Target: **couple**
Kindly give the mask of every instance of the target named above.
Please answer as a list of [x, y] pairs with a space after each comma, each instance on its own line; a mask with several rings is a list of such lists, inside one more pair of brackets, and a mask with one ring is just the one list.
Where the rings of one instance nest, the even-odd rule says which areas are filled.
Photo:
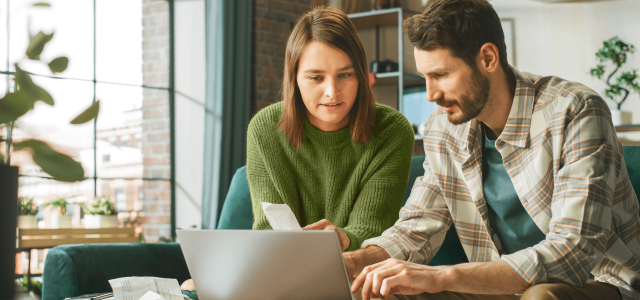
[[[427, 99], [441, 106], [431, 114], [424, 135], [424, 175], [416, 180], [406, 206], [400, 208], [408, 176], [414, 135], [410, 124], [398, 111], [375, 103], [367, 78], [367, 59], [354, 25], [341, 10], [319, 7], [300, 17], [287, 42], [281, 101], [260, 111], [250, 122], [247, 139], [247, 176], [253, 201], [254, 229], [270, 229], [259, 202], [288, 204], [305, 229], [334, 230], [338, 233], [349, 275], [358, 276], [353, 283], [354, 292], [361, 290], [362, 299], [376, 297], [408, 299], [639, 299], [638, 286], [640, 259], [638, 202], [624, 167], [621, 144], [616, 136], [606, 104], [595, 92], [580, 84], [555, 77], [543, 77], [521, 72], [507, 64], [505, 41], [499, 18], [487, 0], [434, 0], [425, 11], [406, 20], [402, 27], [412, 42], [418, 71], [426, 78]], [[448, 266], [428, 266], [451, 226], [456, 228], [470, 263]]]

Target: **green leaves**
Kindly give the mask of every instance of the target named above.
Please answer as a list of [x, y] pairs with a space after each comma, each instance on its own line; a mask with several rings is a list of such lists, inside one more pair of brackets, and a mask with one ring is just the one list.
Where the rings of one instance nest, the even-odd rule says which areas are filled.
[[43, 171], [50, 175], [56, 180], [66, 182], [74, 182], [84, 180], [84, 170], [80, 163], [77, 162], [70, 157], [54, 150], [48, 145], [41, 141], [32, 139], [12, 144], [16, 150], [30, 149], [32, 153], [33, 160]]
[[40, 2], [42, 3], [37, 3], [33, 4], [33, 6], [40, 7], [48, 7], [52, 6], [48, 3]]
[[4, 96], [4, 98], [0, 99], [0, 123], [8, 123], [16, 120], [21, 116], [25, 114], [34, 107], [34, 103], [31, 99], [24, 91], [19, 91], [14, 93], [9, 93]]
[[48, 65], [52, 73], [59, 73], [65, 71], [68, 65], [69, 61], [70, 60], [66, 57], [58, 57], [50, 62]]
[[35, 60], [39, 60], [41, 54], [44, 49], [44, 46], [53, 38], [53, 32], [49, 35], [45, 34], [41, 31], [34, 36], [30, 36], [30, 40], [29, 45], [27, 49], [26, 54], [29, 59]]
[[629, 45], [622, 41], [616, 36], [603, 42], [603, 48], [599, 50], [596, 54], [600, 61], [600, 62], [604, 62], [610, 60], [619, 67], [623, 64], [626, 63], [627, 53], [634, 53], [635, 49], [633, 45]]
[[[637, 71], [625, 72], [617, 78], [615, 84], [610, 81], [620, 69], [622, 65], [626, 63], [627, 53], [635, 53], [635, 47], [624, 42], [615, 36], [603, 42], [603, 48], [599, 49], [596, 55], [601, 64], [598, 64], [596, 68], [590, 70], [590, 74], [599, 79], [603, 79], [608, 86], [605, 90], [605, 96], [616, 103], [619, 109], [629, 95], [631, 88], [640, 94], [640, 86], [636, 80], [638, 79]], [[604, 63], [608, 61], [614, 65], [614, 70], [607, 76], [605, 81], [603, 78], [606, 72]]]
[[85, 123], [97, 117], [99, 113], [99, 100], [94, 102], [91, 106], [78, 116], [74, 119], [70, 123], [76, 125]]
[[114, 206], [112, 201], [110, 200], [110, 196], [106, 196], [102, 197], [96, 197], [96, 202], [92, 205], [92, 209], [83, 204], [80, 204], [81, 207], [86, 214], [95, 215], [116, 215], [117, 211]]
[[605, 71], [603, 65], [598, 65], [595, 69], [591, 69], [590, 72], [591, 75], [596, 77], [600, 80]]
[[636, 70], [632, 70], [631, 72], [624, 72], [617, 80], [619, 84], [628, 86], [630, 87], [637, 92], [640, 93], [640, 86], [636, 80], [638, 79], [638, 75]]
[[28, 73], [19, 68], [18, 64], [15, 64], [16, 73], [15, 78], [16, 83], [20, 91], [25, 91], [34, 102], [38, 100], [50, 105], [54, 105], [54, 101], [50, 94], [45, 90], [39, 86], [35, 84]]

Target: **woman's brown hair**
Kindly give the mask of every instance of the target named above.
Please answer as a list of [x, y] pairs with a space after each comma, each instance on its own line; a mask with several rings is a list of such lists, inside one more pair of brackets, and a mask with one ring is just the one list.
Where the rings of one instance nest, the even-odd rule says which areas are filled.
[[355, 27], [345, 13], [335, 8], [320, 6], [306, 13], [298, 20], [289, 37], [286, 48], [282, 89], [283, 113], [277, 127], [283, 132], [291, 144], [297, 148], [301, 147], [303, 139], [303, 121], [306, 111], [296, 80], [300, 58], [306, 46], [314, 40], [336, 48], [346, 53], [352, 62], [359, 84], [355, 102], [349, 113], [350, 119], [349, 127], [351, 132], [351, 139], [354, 144], [367, 144], [371, 138], [371, 128], [374, 122], [374, 107], [375, 103], [372, 91], [368, 81], [368, 72], [366, 55], [360, 39]]

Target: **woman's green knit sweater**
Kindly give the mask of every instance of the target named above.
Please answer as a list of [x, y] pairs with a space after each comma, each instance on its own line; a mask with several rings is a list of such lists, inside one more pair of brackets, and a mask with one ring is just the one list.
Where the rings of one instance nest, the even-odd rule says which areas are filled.
[[300, 150], [293, 147], [277, 126], [284, 106], [279, 102], [263, 109], [253, 117], [249, 125], [247, 141], [247, 176], [251, 195], [254, 220], [253, 229], [271, 229], [260, 203], [264, 202], [289, 205], [302, 227], [326, 218], [347, 234], [350, 240], [348, 251], [358, 250], [364, 240], [378, 236], [397, 220], [409, 174], [414, 138], [414, 132], [408, 120], [396, 110], [380, 104], [375, 104], [375, 121], [371, 130], [372, 138], [367, 145], [354, 145], [351, 140], [350, 129], [346, 128], [335, 132], [324, 132], [315, 128], [305, 118], [304, 123], [304, 137]]

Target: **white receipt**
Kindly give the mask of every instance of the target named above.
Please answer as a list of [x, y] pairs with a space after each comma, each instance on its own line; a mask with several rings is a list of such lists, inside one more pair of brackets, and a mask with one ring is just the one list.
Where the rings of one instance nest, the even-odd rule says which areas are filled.
[[261, 202], [262, 207], [269, 222], [271, 226], [274, 230], [302, 230], [295, 216], [290, 208], [287, 204], [273, 204], [265, 202]]
[[[175, 279], [167, 279], [155, 277], [124, 277], [110, 280], [108, 280], [113, 290], [114, 296], [114, 300], [139, 300], [146, 296], [145, 300], [184, 300], [178, 281]], [[163, 298], [156, 298], [153, 294], [147, 295], [149, 291], [153, 292]]]
[[166, 300], [163, 296], [152, 291], [149, 291], [145, 293], [139, 300]]

